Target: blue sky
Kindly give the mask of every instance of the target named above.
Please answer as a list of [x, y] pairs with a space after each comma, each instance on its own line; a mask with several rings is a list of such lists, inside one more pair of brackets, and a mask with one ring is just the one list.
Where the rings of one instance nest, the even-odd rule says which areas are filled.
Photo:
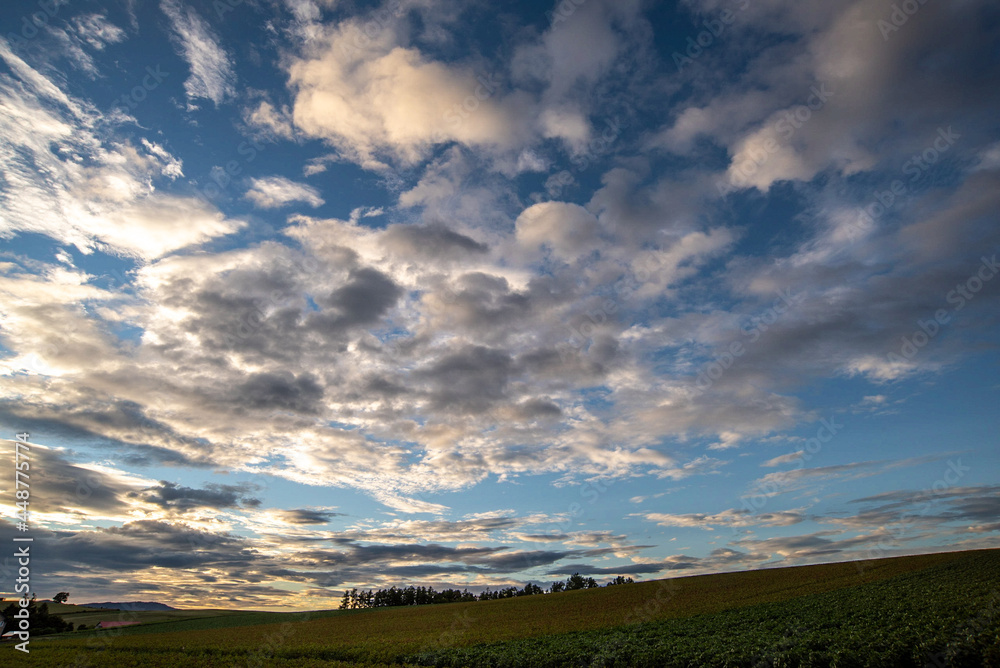
[[[1000, 148], [1000, 10], [992, 4], [721, 0], [529, 3], [309, 0], [42, 2], [0, 7], [0, 437], [31, 433], [35, 587], [42, 597], [67, 589], [77, 601], [131, 599], [246, 608], [332, 608], [344, 587], [407, 584], [466, 587], [552, 581], [572, 573], [649, 578], [997, 545], [1000, 482], [997, 447]], [[17, 533], [10, 480], [2, 484], [4, 540]]]

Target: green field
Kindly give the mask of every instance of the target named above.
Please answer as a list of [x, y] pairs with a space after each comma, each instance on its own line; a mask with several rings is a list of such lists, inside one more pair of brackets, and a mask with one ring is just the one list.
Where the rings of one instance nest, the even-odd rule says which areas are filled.
[[[186, 619], [152, 620], [140, 626], [104, 632], [85, 631], [32, 641], [31, 657], [15, 657], [14, 662], [43, 666], [357, 666], [394, 665], [479, 666], [900, 666], [1000, 666], [1000, 549], [679, 578], [596, 589], [483, 602], [311, 613], [231, 613], [192, 610]], [[15, 653], [12, 647], [0, 647], [5, 660]]]

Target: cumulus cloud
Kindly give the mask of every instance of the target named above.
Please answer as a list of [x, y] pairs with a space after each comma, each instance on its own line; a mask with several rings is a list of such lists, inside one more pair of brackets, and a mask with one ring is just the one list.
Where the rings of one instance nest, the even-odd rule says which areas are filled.
[[578, 205], [559, 202], [547, 202], [533, 205], [521, 213], [515, 222], [516, 235], [519, 242], [527, 247], [535, 249], [547, 246], [556, 258], [573, 261], [582, 254], [595, 250], [599, 244], [600, 225], [596, 217]]
[[[432, 144], [452, 140], [469, 145], [507, 145], [520, 133], [514, 109], [491, 97], [497, 85], [480, 84], [473, 69], [430, 61], [418, 49], [396, 46], [383, 42], [370, 49], [346, 55], [338, 46], [352, 39], [349, 31], [359, 29], [349, 22], [313, 53], [294, 62], [289, 69], [290, 85], [296, 93], [292, 114], [296, 127], [308, 136], [326, 139], [347, 157], [369, 168], [382, 168], [379, 156], [386, 155], [405, 164], [412, 164], [424, 156]], [[474, 112], [463, 111], [462, 102], [469, 98], [476, 104]]]
[[[990, 21], [973, 21], [973, 5], [924, 7], [905, 31], [882, 40], [875, 20], [886, 7], [870, 2], [751, 2], [727, 36], [681, 72], [660, 72], [643, 3], [588, 0], [568, 20], [517, 32], [488, 57], [468, 51], [455, 6], [408, 2], [405, 11], [355, 15], [335, 4], [294, 0], [249, 52], [288, 74], [284, 90], [251, 91], [235, 127], [265, 141], [293, 141], [300, 163], [269, 162], [264, 176], [249, 178], [245, 199], [260, 209], [243, 222], [189, 195], [184, 169], [199, 162], [195, 149], [150, 133], [122, 108], [108, 114], [68, 91], [59, 75], [0, 42], [8, 73], [0, 75], [1, 235], [46, 236], [58, 249], [0, 255], [1, 418], [109, 452], [115, 466], [63, 451], [41, 451], [50, 475], [44, 539], [59, 556], [51, 571], [73, 583], [81, 561], [92, 565], [92, 581], [113, 590], [122, 574], [183, 604], [210, 585], [235, 604], [320, 606], [330, 587], [412, 581], [496, 584], [496, 578], [574, 572], [651, 575], [856, 556], [888, 539], [887, 524], [913, 522], [899, 548], [990, 539], [997, 490], [975, 484], [926, 499], [909, 490], [870, 495], [846, 506], [820, 491], [833, 481], [879, 487], [893, 470], [937, 459], [860, 460], [845, 442], [843, 458], [807, 466], [793, 429], [819, 418], [808, 388], [844, 377], [877, 386], [829, 410], [894, 406], [909, 377], [950, 368], [994, 343], [1000, 282], [986, 282], [954, 311], [956, 288], [968, 285], [999, 241], [995, 92], [972, 84], [994, 73]], [[534, 496], [516, 493], [545, 476], [561, 489], [593, 483], [651, 485], [621, 496], [640, 503], [716, 481], [773, 503], [784, 493], [802, 494], [810, 507], [756, 511], [663, 507], [622, 518], [625, 525], [681, 535], [730, 529], [736, 541], [669, 554], [615, 533], [577, 525], [594, 519], [525, 508]], [[233, 63], [214, 28], [180, 0], [160, 4], [190, 74], [185, 83], [189, 106], [204, 98], [219, 106], [236, 95]], [[58, 42], [80, 70], [99, 77], [97, 51], [124, 38], [107, 20], [90, 13], [71, 20]], [[961, 138], [878, 216], [870, 204], [952, 125]], [[462, 516], [459, 504], [488, 484], [513, 494], [519, 510]], [[903, 342], [943, 308], [950, 318], [932, 344], [906, 356]], [[300, 503], [275, 509], [262, 483], [275, 477], [306, 490]], [[337, 195], [288, 178], [330, 171]], [[358, 516], [338, 495], [365, 494], [381, 509]], [[280, 210], [327, 203], [345, 212], [320, 218]], [[373, 188], [353, 188], [359, 166], [380, 171]], [[722, 0], [685, 3], [700, 17], [727, 7]], [[157, 478], [125, 473], [120, 467], [157, 467]], [[773, 441], [794, 444], [777, 457], [763, 449]], [[94, 481], [89, 497], [74, 497], [78, 481]], [[936, 25], [970, 38], [953, 45]], [[181, 466], [183, 478], [160, 472], [162, 466]]]
[[593, 1], [575, 11], [574, 21], [558, 30], [552, 26], [541, 35], [521, 40], [514, 48], [509, 69], [474, 58], [461, 61], [436, 59], [414, 36], [419, 33], [412, 17], [419, 14], [424, 23], [454, 21], [445, 10], [421, 5], [394, 13], [388, 5], [369, 14], [343, 20], [334, 29], [322, 24], [317, 13], [296, 11], [298, 30], [307, 36], [300, 52], [288, 62], [289, 88], [293, 96], [289, 123], [266, 101], [249, 111], [253, 123], [278, 135], [289, 136], [292, 130], [330, 142], [345, 158], [372, 170], [385, 170], [390, 163], [410, 166], [427, 157], [434, 146], [451, 142], [502, 157], [497, 167], [509, 174], [543, 169], [544, 160], [525, 149], [546, 139], [559, 139], [571, 153], [583, 153], [592, 137], [590, 114], [597, 105], [588, 95], [581, 95], [574, 85], [592, 86], [611, 75], [614, 62], [621, 57], [641, 57], [626, 50], [619, 30], [645, 38], [644, 23], [638, 16], [638, 4]]
[[260, 505], [261, 500], [247, 495], [250, 489], [246, 486], [221, 485], [211, 484], [204, 489], [194, 489], [166, 481], [160, 481], [158, 485], [129, 493], [129, 495], [147, 503], [159, 506], [165, 509], [181, 512], [196, 508], [232, 508], [242, 505], [252, 507]]
[[302, 202], [314, 208], [325, 204], [317, 189], [309, 185], [292, 181], [284, 177], [272, 176], [251, 179], [251, 186], [244, 196], [259, 207], [264, 208], [280, 208], [296, 202]]
[[[995, 29], [973, 19], [979, 9], [970, 5], [956, 11], [938, 6], [922, 12], [892, 39], [884, 39], [878, 21], [888, 19], [885, 6], [873, 0], [858, 0], [831, 8], [816, 2], [794, 3], [781, 0], [741, 10], [730, 34], [748, 41], [761, 40], [762, 48], [735, 85], [702, 104], [691, 104], [665, 129], [658, 140], [673, 152], [689, 150], [698, 136], [714, 140], [729, 150], [730, 160], [723, 180], [733, 187], [766, 190], [782, 180], [806, 181], [830, 169], [848, 175], [870, 170], [886, 160], [916, 149], [937, 131], [941, 121], [959, 114], [955, 92], [981, 75], [981, 45], [993, 37]], [[945, 26], [960, 26], [976, 31], [961, 45], [954, 45], [948, 67], [935, 70], [934, 76], [917, 77], [911, 65], [931, 59], [944, 45]], [[737, 54], [712, 48], [698, 64], [681, 70], [687, 78], [713, 72], [710, 64], [723, 65]], [[988, 110], [995, 102], [995, 96], [973, 109], [961, 109], [967, 131], [982, 135]], [[767, 31], [778, 23], [797, 36], [798, 43], [764, 46], [764, 36], [751, 34], [755, 30]], [[717, 13], [724, 8], [714, 0], [691, 3], [700, 13]], [[781, 60], [794, 51], [796, 58]]]

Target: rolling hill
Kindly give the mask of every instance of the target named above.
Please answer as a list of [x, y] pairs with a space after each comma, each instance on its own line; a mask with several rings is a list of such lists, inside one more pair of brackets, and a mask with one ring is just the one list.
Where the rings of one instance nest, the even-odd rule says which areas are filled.
[[950, 666], [1000, 666], [1000, 564], [1000, 550], [984, 550], [686, 577], [546, 595], [483, 602], [313, 613], [235, 613], [141, 625], [111, 633], [78, 632], [36, 644], [33, 665], [57, 665], [76, 655], [109, 661], [98, 665], [199, 666], [260, 665], [293, 666], [400, 665], [481, 666], [730, 666], [781, 665], [924, 666], [931, 656], [949, 657]]

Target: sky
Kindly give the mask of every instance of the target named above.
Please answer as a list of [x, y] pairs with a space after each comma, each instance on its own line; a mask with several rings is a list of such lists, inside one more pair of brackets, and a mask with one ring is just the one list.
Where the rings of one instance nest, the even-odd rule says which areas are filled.
[[[344, 588], [401, 585], [469, 588], [555, 581], [577, 572], [604, 582], [619, 574], [640, 579], [1000, 546], [1000, 350], [1000, 6], [988, 0], [889, 2], [885, 0], [563, 0], [558, 3], [392, 0], [380, 4], [331, 0], [41, 0], [5, 2], [0, 10], [0, 458], [0, 541], [32, 537], [32, 589], [42, 599], [69, 590], [72, 601], [153, 600], [173, 605], [289, 610], [335, 607]], [[30, 517], [26, 532], [16, 527], [13, 438], [30, 433]], [[13, 592], [13, 551], [3, 547], [0, 592]]]

